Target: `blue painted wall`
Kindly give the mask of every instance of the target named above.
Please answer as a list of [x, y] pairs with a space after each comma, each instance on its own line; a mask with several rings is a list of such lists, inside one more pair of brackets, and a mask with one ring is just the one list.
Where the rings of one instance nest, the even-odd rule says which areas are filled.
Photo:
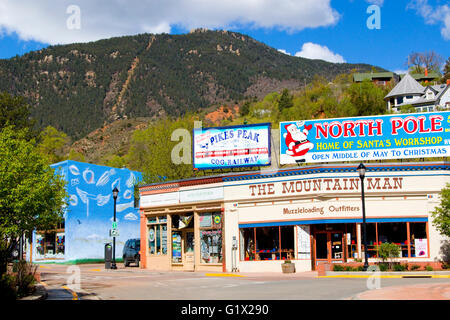
[[[67, 261], [90, 259], [104, 259], [104, 244], [113, 242], [108, 232], [112, 227], [114, 208], [114, 200], [111, 192], [116, 186], [119, 191], [116, 210], [116, 220], [118, 225], [119, 235], [116, 239], [116, 258], [121, 258], [125, 241], [131, 238], [140, 238], [139, 208], [134, 208], [134, 184], [142, 179], [141, 173], [124, 168], [114, 168], [69, 160], [51, 165], [67, 182], [67, 191], [69, 195], [69, 204], [65, 213], [65, 252], [64, 257], [53, 257], [62, 258]], [[35, 245], [33, 245], [33, 260], [38, 262], [41, 257], [37, 255]], [[36, 235], [33, 235], [33, 244], [36, 244]]]

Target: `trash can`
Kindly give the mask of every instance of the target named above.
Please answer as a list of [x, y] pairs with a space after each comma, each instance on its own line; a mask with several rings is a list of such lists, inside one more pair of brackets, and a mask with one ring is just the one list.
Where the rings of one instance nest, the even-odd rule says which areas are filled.
[[105, 243], [105, 251], [104, 255], [105, 265], [105, 269], [111, 269], [112, 255], [112, 247], [111, 243], [107, 243], [106, 245]]

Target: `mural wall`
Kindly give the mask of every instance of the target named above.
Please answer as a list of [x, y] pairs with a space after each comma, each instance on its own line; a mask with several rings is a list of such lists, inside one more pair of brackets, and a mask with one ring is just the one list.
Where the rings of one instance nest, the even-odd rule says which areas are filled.
[[[139, 205], [135, 209], [134, 185], [142, 179], [141, 173], [124, 168], [113, 168], [68, 160], [51, 166], [67, 181], [67, 189], [69, 196], [69, 204], [65, 213], [65, 225], [64, 234], [55, 231], [55, 236], [36, 233], [33, 238], [33, 260], [37, 262], [42, 259], [59, 259], [67, 261], [90, 259], [104, 259], [104, 245], [113, 241], [109, 235], [109, 231], [112, 227], [114, 208], [114, 200], [111, 192], [116, 186], [119, 191], [116, 209], [116, 218], [119, 234], [116, 238], [116, 258], [121, 258], [124, 244], [129, 238], [140, 238], [139, 215]], [[64, 241], [64, 249], [61, 253], [61, 241]], [[51, 246], [54, 238], [55, 244]]]

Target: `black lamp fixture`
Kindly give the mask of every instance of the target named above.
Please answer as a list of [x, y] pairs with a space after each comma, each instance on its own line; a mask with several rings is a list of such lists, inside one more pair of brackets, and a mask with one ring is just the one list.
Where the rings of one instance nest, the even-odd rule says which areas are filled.
[[[114, 189], [112, 190], [114, 202], [114, 214], [113, 218], [114, 224], [115, 226], [116, 218], [116, 202], [118, 195], [119, 191], [116, 186]], [[115, 250], [116, 238], [114, 234], [113, 237], [113, 253], [112, 260], [111, 269], [117, 269], [115, 257]]]
[[365, 259], [363, 269], [364, 267], [364, 271], [367, 271], [369, 265], [368, 262], [367, 241], [366, 221], [365, 206], [364, 182], [364, 180], [366, 171], [366, 167], [361, 162], [357, 169], [358, 173], [361, 180], [362, 205], [363, 219], [363, 235], [364, 253]]

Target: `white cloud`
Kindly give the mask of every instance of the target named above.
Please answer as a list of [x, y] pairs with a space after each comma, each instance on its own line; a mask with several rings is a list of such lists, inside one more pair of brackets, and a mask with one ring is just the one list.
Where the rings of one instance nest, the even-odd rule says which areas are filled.
[[292, 55], [284, 49], [278, 49], [278, 51], [282, 53], [288, 55]]
[[407, 4], [407, 9], [411, 9], [424, 18], [426, 24], [430, 24], [432, 25], [437, 24], [441, 24], [441, 33], [442, 37], [446, 40], [450, 40], [450, 8], [447, 4], [445, 5], [433, 7], [428, 2], [428, 0], [412, 0]]
[[[226, 29], [235, 26], [240, 26], [295, 31], [307, 28], [314, 28], [336, 24], [340, 17], [336, 10], [331, 7], [330, 0], [286, 0], [282, 1], [274, 0], [259, 1], [255, 0], [224, 0], [220, 1], [200, 0], [93, 0], [39, 0], [1, 0], [0, 5], [0, 33], [10, 33], [15, 32], [22, 40], [35, 40], [51, 44], [94, 41], [103, 38], [147, 32], [152, 33], [170, 32], [173, 25], [187, 30], [200, 27]], [[80, 8], [80, 29], [69, 29], [66, 22], [72, 14], [66, 12], [69, 6], [74, 4]]]
[[328, 47], [317, 44], [310, 42], [308, 42], [303, 44], [301, 51], [297, 52], [294, 56], [301, 57], [311, 59], [319, 59], [335, 63], [342, 63], [346, 62], [342, 56], [338, 54], [332, 52]]
[[367, 0], [365, 1], [371, 4], [377, 5], [381, 7], [384, 4], [384, 0]]
[[405, 74], [409, 72], [410, 71], [406, 70], [399, 69], [397, 70], [392, 71], [398, 75]]

